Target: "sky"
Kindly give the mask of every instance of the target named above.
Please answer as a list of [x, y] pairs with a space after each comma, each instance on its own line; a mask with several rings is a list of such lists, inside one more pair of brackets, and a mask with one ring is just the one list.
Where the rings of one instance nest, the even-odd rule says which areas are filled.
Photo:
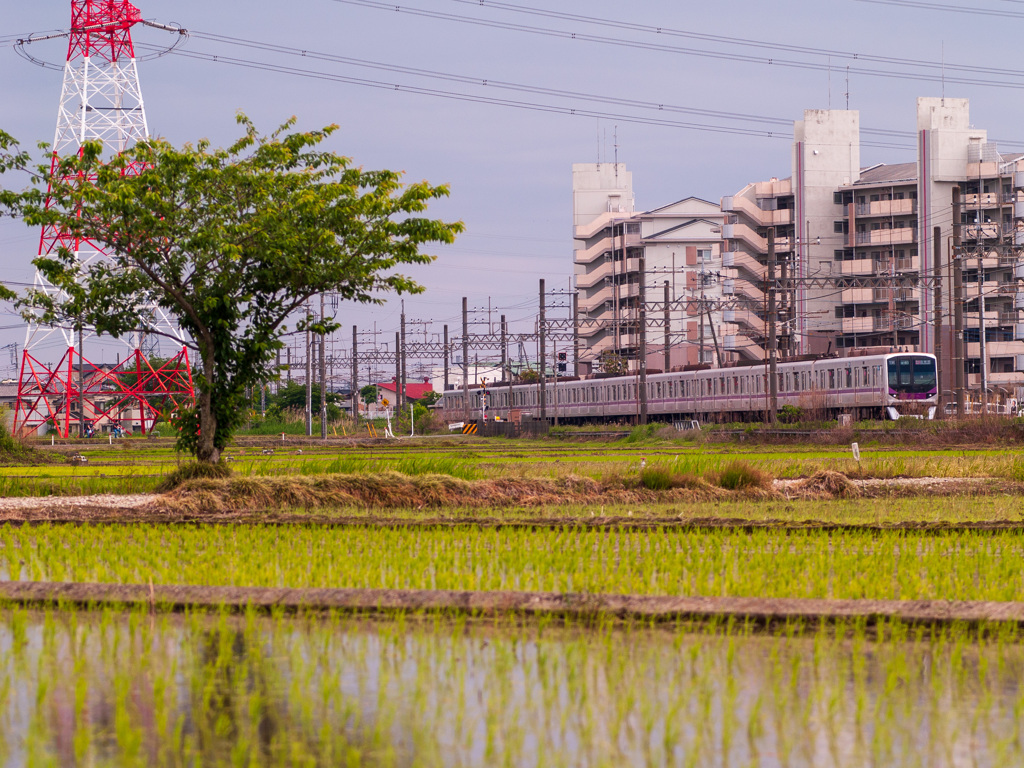
[[[160, 30], [137, 27], [134, 33], [150, 131], [177, 144], [205, 138], [222, 147], [240, 135], [234, 116], [242, 110], [267, 132], [294, 115], [303, 130], [338, 124], [327, 146], [363, 167], [402, 170], [408, 180], [450, 185], [450, 197], [431, 206], [430, 216], [465, 222], [466, 231], [454, 245], [425, 249], [438, 257], [432, 265], [407, 270], [427, 291], [404, 299], [411, 339], [460, 330], [462, 296], [468, 297], [475, 331], [504, 313], [516, 330], [532, 330], [540, 277], [554, 290], [572, 287], [571, 164], [619, 159], [632, 172], [638, 210], [654, 208], [692, 195], [716, 202], [753, 181], [789, 175], [792, 123], [811, 107], [859, 109], [862, 128], [903, 132], [899, 135], [863, 135], [862, 163], [913, 161], [915, 99], [919, 96], [969, 97], [973, 122], [1006, 150], [1024, 150], [1024, 130], [1020, 128], [1024, 65], [1015, 61], [1024, 12], [1019, 0], [973, 0], [968, 13], [943, 10], [955, 0], [803, 0], [700, 2], [577, 0], [400, 0], [386, 4], [372, 0], [204, 0], [137, 0], [144, 18], [185, 27], [192, 35], [176, 52], [153, 58], [174, 39]], [[18, 56], [9, 38], [68, 28], [70, 2], [0, 0], [0, 127], [27, 145], [52, 140], [61, 85], [61, 72], [36, 66]], [[39, 234], [11, 221], [0, 221], [0, 282], [31, 282]], [[343, 324], [335, 349], [343, 355], [355, 324], [393, 346], [401, 305], [394, 297], [381, 307], [340, 305], [336, 315]], [[24, 341], [24, 329], [10, 308], [0, 316], [0, 346]], [[66, 41], [31, 44], [32, 56], [61, 66], [66, 56]], [[0, 377], [14, 374], [7, 352], [0, 349]], [[11, 177], [0, 183], [18, 188], [25, 182]], [[485, 102], [479, 99], [518, 102], [520, 107]]]

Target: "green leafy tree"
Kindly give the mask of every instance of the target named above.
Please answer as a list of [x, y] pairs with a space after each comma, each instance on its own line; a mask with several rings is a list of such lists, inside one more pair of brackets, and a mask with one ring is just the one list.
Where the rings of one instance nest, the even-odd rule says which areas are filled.
[[360, 389], [360, 395], [363, 402], [367, 405], [377, 402], [377, 385], [369, 384]]
[[[272, 364], [288, 319], [298, 316], [297, 331], [330, 332], [338, 326], [302, 313], [311, 297], [327, 291], [354, 302], [383, 303], [385, 293], [421, 293], [422, 287], [397, 270], [406, 265], [430, 263], [434, 258], [419, 251], [424, 243], [451, 243], [463, 225], [420, 217], [432, 200], [448, 195], [448, 188], [423, 182], [403, 185], [400, 174], [389, 170], [363, 171], [348, 159], [319, 147], [337, 127], [296, 133], [294, 117], [270, 136], [261, 136], [246, 116], [238, 116], [246, 134], [229, 148], [212, 150], [207, 140], [178, 149], [160, 138], [141, 142], [106, 162], [101, 145], [87, 144], [79, 155], [59, 160], [47, 201], [48, 166], [41, 166], [31, 190], [0, 195], [0, 208], [34, 226], [54, 226], [104, 247], [111, 257], [82, 267], [67, 249], [37, 258], [36, 267], [64, 296], [29, 291], [18, 301], [24, 312], [45, 324], [83, 323], [116, 338], [136, 331], [157, 332], [149, 306], [164, 308], [189, 335], [198, 360], [196, 409], [184, 418], [179, 444], [203, 462], [217, 462], [233, 431], [245, 420], [245, 389], [272, 377]], [[26, 167], [24, 155], [7, 135], [0, 137], [0, 171]]]
[[624, 358], [611, 350], [604, 350], [598, 357], [597, 363], [601, 372], [614, 375], [624, 375], [629, 372], [628, 361]]

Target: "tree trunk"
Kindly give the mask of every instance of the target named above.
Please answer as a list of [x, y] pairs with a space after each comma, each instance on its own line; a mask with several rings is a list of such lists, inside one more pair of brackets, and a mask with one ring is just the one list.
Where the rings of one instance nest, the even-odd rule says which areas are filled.
[[217, 423], [212, 401], [212, 384], [215, 374], [215, 367], [212, 353], [201, 350], [204, 374], [206, 386], [201, 390], [198, 397], [199, 415], [199, 426], [200, 432], [198, 436], [196, 456], [198, 461], [211, 464], [215, 464], [219, 462], [221, 452], [215, 445], [215, 439]]

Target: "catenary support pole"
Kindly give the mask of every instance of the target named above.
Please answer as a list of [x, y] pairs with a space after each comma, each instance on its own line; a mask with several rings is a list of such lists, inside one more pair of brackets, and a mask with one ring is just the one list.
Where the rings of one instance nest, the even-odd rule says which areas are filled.
[[539, 284], [539, 322], [538, 326], [539, 346], [538, 355], [539, 359], [540, 391], [539, 395], [540, 419], [546, 419], [547, 415], [546, 400], [546, 313], [545, 279], [540, 279]]
[[580, 376], [580, 368], [579, 355], [580, 351], [579, 338], [579, 296], [578, 291], [574, 291], [572, 299], [573, 333], [573, 376], [577, 378]]
[[965, 379], [965, 355], [963, 303], [963, 279], [961, 245], [961, 195], [959, 186], [952, 189], [953, 238], [952, 245], [953, 286], [954, 334], [954, 384], [956, 392], [957, 414], [961, 419], [965, 414], [966, 406]]
[[638, 362], [639, 378], [639, 421], [640, 425], [646, 425], [648, 421], [647, 363], [647, 339], [646, 290], [645, 250], [640, 248], [638, 263], [639, 272], [638, 303], [639, 358]]
[[462, 386], [464, 401], [464, 421], [469, 421], [470, 415], [469, 388], [469, 362], [468, 358], [469, 354], [468, 315], [468, 298], [463, 296], [462, 301]]
[[664, 362], [663, 371], [667, 373], [671, 367], [671, 323], [670, 300], [670, 282], [666, 280], [663, 287], [664, 319]]
[[778, 352], [777, 319], [776, 269], [775, 232], [775, 227], [770, 227], [767, 232], [768, 238], [767, 278], [768, 308], [767, 314], [769, 343], [769, 379], [768, 383], [769, 399], [769, 421], [772, 425], [777, 423], [778, 411], [778, 379], [777, 374]]
[[941, 248], [942, 244], [941, 227], [935, 226], [933, 230], [933, 275], [934, 279], [933, 296], [933, 317], [934, 351], [936, 362], [936, 377], [938, 397], [936, 413], [939, 419], [943, 418], [945, 398], [943, 388], [943, 373], [945, 372], [946, 364], [943, 358], [943, 318], [941, 270], [942, 257]]
[[352, 356], [351, 363], [352, 413], [356, 427], [358, 427], [359, 415], [359, 407], [361, 400], [358, 379], [358, 333], [357, 326], [353, 325], [352, 330]]
[[[312, 351], [311, 333], [308, 326], [305, 333], [305, 418], [306, 436], [312, 436]], [[311, 319], [307, 304], [307, 322]]]
[[[327, 407], [326, 403], [327, 389], [326, 362], [326, 334], [322, 331], [320, 335], [319, 353], [320, 373], [320, 407], [321, 429], [321, 438], [326, 441], [327, 435]], [[325, 296], [321, 293], [320, 302], [321, 302], [320, 313], [321, 323], [325, 323]]]
[[394, 407], [394, 413], [397, 418], [401, 413], [400, 405], [401, 399], [400, 391], [401, 387], [401, 356], [400, 352], [401, 346], [401, 336], [400, 331], [396, 331], [395, 336], [395, 399], [392, 404]]
[[447, 392], [450, 386], [449, 379], [449, 364], [450, 358], [449, 339], [448, 326], [446, 323], [443, 327], [443, 383], [444, 391]]
[[402, 302], [402, 311], [400, 321], [401, 345], [400, 344], [401, 367], [401, 394], [400, 401], [403, 412], [408, 400], [408, 391], [407, 387], [408, 383], [407, 360], [406, 351], [406, 316], [404, 310], [404, 299]]

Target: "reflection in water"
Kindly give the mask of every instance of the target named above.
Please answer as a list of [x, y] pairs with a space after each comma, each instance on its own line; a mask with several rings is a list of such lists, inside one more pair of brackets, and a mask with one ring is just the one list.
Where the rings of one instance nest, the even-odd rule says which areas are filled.
[[893, 627], [894, 638], [878, 643], [856, 629], [766, 637], [737, 631], [625, 627], [553, 628], [543, 622], [473, 622], [457, 619], [367, 621], [340, 617], [290, 618], [8, 611], [0, 613], [0, 766], [210, 766], [214, 765], [523, 766], [683, 765], [706, 766], [1000, 766], [1022, 764], [1024, 646], [1008, 631], [979, 641], [953, 629], [937, 637], [909, 636], [907, 628]]

